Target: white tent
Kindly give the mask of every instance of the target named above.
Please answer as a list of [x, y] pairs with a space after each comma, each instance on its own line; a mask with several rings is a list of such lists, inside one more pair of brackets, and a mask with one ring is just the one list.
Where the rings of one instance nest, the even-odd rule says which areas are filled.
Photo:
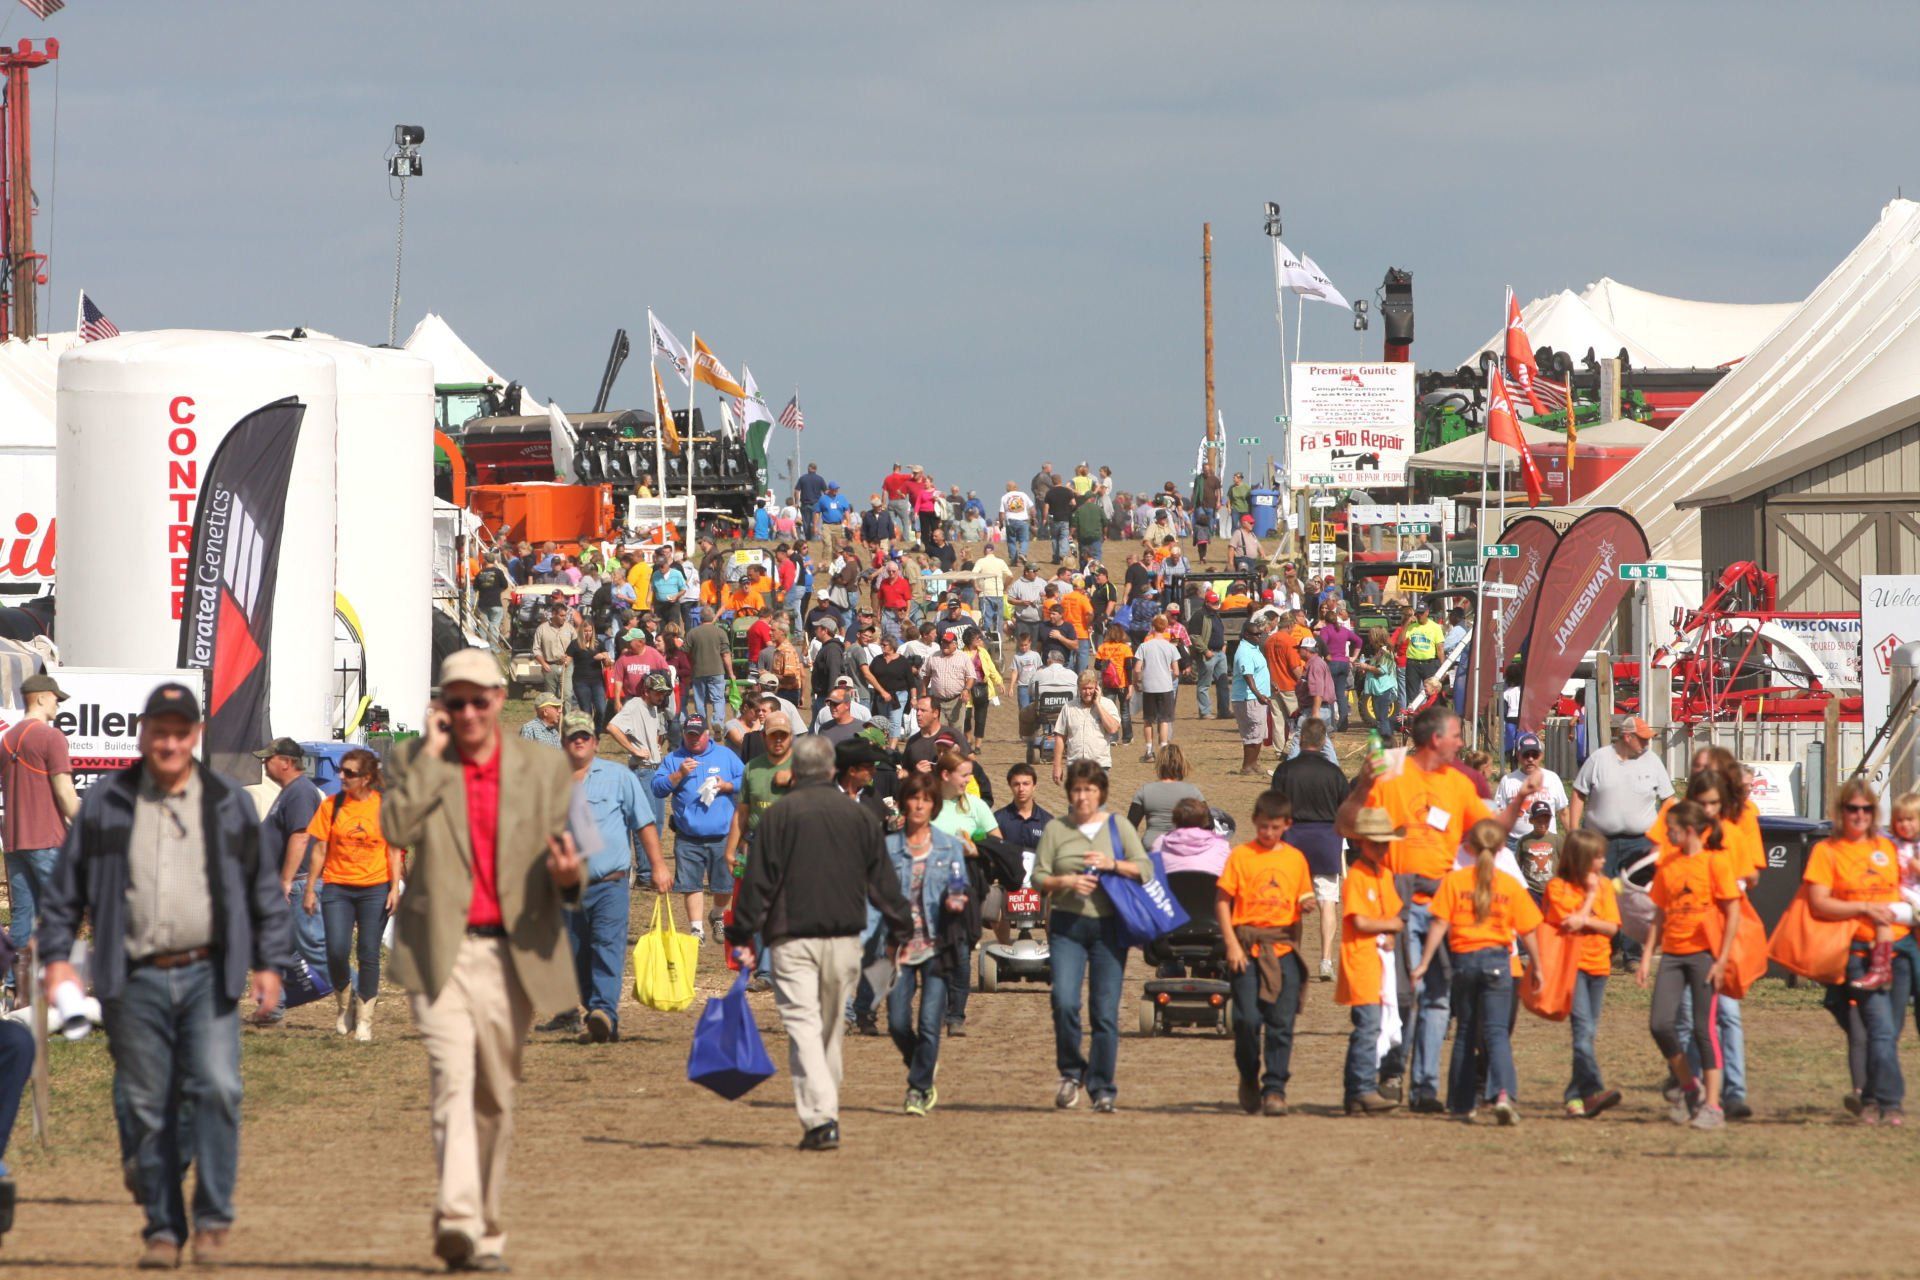
[[1698, 561], [1699, 512], [1675, 510], [1675, 501], [1721, 478], [1808, 443], [1913, 396], [1920, 377], [1920, 203], [1898, 200], [1889, 203], [1868, 235], [1764, 342], [1618, 473], [1585, 500], [1592, 505], [1619, 505], [1634, 514], [1645, 528], [1655, 560]]
[[[444, 319], [435, 313], [428, 312], [401, 345], [411, 353], [424, 357], [433, 365], [436, 385], [492, 385], [504, 388], [510, 381], [497, 373], [454, 332]], [[531, 407], [546, 403], [523, 388], [523, 405]]]
[[[1484, 441], [1484, 432], [1477, 432], [1412, 456], [1409, 460], [1409, 467], [1419, 470], [1453, 470], [1478, 471], [1485, 459], [1491, 468], [1499, 468], [1503, 452], [1508, 470], [1519, 470], [1520, 465], [1518, 452], [1496, 446], [1488, 447]], [[1529, 448], [1564, 444], [1565, 436], [1548, 428], [1521, 422], [1522, 435]]]
[[[1567, 290], [1531, 301], [1522, 310], [1522, 322], [1530, 343], [1566, 353], [1578, 362], [1591, 348], [1598, 358], [1608, 358], [1625, 348], [1635, 369], [1710, 368], [1738, 361], [1759, 344], [1791, 314], [1796, 304], [1732, 304], [1691, 301], [1654, 294], [1603, 277], [1577, 295]], [[1477, 348], [1462, 364], [1475, 365], [1483, 352], [1504, 353], [1504, 329]]]

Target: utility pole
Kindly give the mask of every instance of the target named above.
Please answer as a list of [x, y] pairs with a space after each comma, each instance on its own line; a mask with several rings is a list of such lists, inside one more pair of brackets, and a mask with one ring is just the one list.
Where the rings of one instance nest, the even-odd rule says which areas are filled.
[[1206, 453], [1208, 474], [1214, 474], [1220, 467], [1220, 442], [1217, 430], [1214, 369], [1213, 314], [1211, 256], [1212, 241], [1210, 223], [1203, 223], [1203, 285], [1204, 331], [1205, 438], [1208, 443]]
[[4, 70], [5, 96], [0, 112], [0, 133], [4, 147], [4, 174], [0, 181], [0, 240], [5, 262], [0, 263], [0, 339], [37, 337], [37, 286], [45, 284], [45, 255], [34, 252], [32, 221], [34, 206], [31, 173], [31, 121], [28, 72], [58, 58], [58, 39], [47, 39], [44, 49], [36, 49], [32, 40], [22, 40], [13, 48], [0, 47], [0, 70]]

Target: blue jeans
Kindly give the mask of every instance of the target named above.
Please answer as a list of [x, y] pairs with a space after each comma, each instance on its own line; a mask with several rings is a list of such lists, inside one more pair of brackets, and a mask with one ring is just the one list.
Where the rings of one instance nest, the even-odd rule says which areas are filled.
[[[1716, 1015], [1715, 1019], [1720, 1038], [1723, 1076], [1722, 1101], [1742, 1101], [1746, 1096], [1744, 1062], [1744, 1035], [1741, 1002], [1721, 992], [1715, 1001]], [[1695, 1076], [1699, 1077], [1702, 1067], [1699, 1053], [1692, 1036], [1693, 1013], [1691, 1001], [1681, 1000], [1676, 1023], [1676, 1033], [1686, 1045], [1689, 1062]]]
[[983, 629], [987, 634], [998, 636], [1004, 632], [1006, 624], [1004, 598], [1000, 596], [980, 596], [979, 603]]
[[1506, 949], [1495, 947], [1453, 954], [1452, 1002], [1460, 1017], [1452, 1049], [1447, 1100], [1448, 1111], [1457, 1117], [1476, 1109], [1476, 1048], [1484, 1046], [1487, 1063], [1486, 1093], [1489, 1100], [1501, 1093], [1517, 1096], [1517, 1078], [1511, 1052], [1509, 1025], [1515, 993]]
[[15, 949], [24, 952], [33, 934], [38, 901], [47, 893], [60, 850], [56, 848], [10, 850], [4, 855], [9, 884], [11, 911], [9, 934]]
[[722, 676], [708, 677], [695, 677], [689, 683], [686, 706], [688, 714], [704, 714], [708, 719], [711, 730], [721, 728], [728, 714], [726, 702], [726, 679]]
[[[1858, 1060], [1865, 1071], [1859, 1089], [1862, 1100], [1892, 1111], [1904, 1110], [1904, 1080], [1898, 1058], [1895, 1017], [1889, 988], [1863, 993], [1849, 985], [1829, 987], [1826, 1002], [1848, 1032], [1850, 1057]], [[1850, 983], [1865, 975], [1869, 964], [1869, 944], [1855, 942], [1846, 973]]]
[[1080, 541], [1079, 546], [1081, 558], [1083, 564], [1098, 562], [1102, 557], [1105, 540], [1096, 538]]
[[885, 713], [890, 737], [897, 740], [904, 736], [904, 729], [910, 691], [903, 690], [893, 696], [892, 700], [885, 705]]
[[[593, 716], [596, 731], [602, 730], [610, 717], [608, 700], [604, 680], [597, 678], [590, 681], [576, 680], [573, 687], [575, 709]], [[593, 669], [596, 677], [601, 669], [597, 666]]]
[[[130, 968], [120, 995], [103, 1004], [103, 1018], [116, 1071], [116, 1087], [124, 1103], [138, 1198], [146, 1215], [142, 1238], [185, 1243], [193, 1230], [224, 1229], [232, 1224], [242, 1095], [238, 1006], [217, 994], [215, 965], [204, 960], [167, 971], [147, 966]], [[183, 1102], [193, 1108], [193, 1122], [185, 1129], [193, 1149], [183, 1153], [176, 1140], [175, 1114]], [[188, 1162], [197, 1169], [190, 1224], [182, 1183]]]
[[1369, 692], [1364, 695], [1365, 722], [1384, 731], [1390, 732], [1393, 718], [1398, 714], [1403, 704], [1400, 698], [1398, 688], [1394, 687], [1383, 691]]
[[1009, 563], [1017, 564], [1026, 554], [1031, 538], [1031, 524], [1026, 520], [1008, 520], [1005, 525], [1007, 556]]
[[[1048, 926], [1052, 972], [1051, 999], [1056, 1048], [1056, 1065], [1060, 1077], [1080, 1081], [1094, 1100], [1117, 1095], [1116, 1073], [1119, 1036], [1118, 1009], [1123, 987], [1127, 949], [1120, 937], [1117, 921], [1112, 917], [1095, 917], [1054, 910], [1050, 915]], [[1087, 1006], [1092, 1029], [1091, 1057], [1082, 1052], [1081, 991], [1083, 980], [1087, 986]]]
[[[1382, 1022], [1382, 1005], [1376, 1003], [1368, 1005], [1355, 1005], [1350, 1008], [1351, 1031], [1343, 1075], [1344, 1101], [1350, 1102], [1362, 1094], [1373, 1093], [1378, 1090], [1380, 1058], [1378, 1049]], [[1390, 971], [1383, 978], [1388, 981], [1394, 980]]]
[[1234, 1056], [1241, 1081], [1258, 1080], [1262, 1094], [1285, 1098], [1289, 1075], [1295, 1020], [1306, 975], [1305, 967], [1296, 950], [1281, 958], [1282, 984], [1277, 1000], [1270, 1002], [1259, 1001], [1259, 968], [1251, 959], [1244, 970], [1232, 976]]
[[1224, 652], [1206, 653], [1196, 665], [1195, 683], [1197, 715], [1204, 720], [1216, 715], [1216, 705], [1222, 715], [1227, 714], [1229, 668]]
[[33, 1035], [26, 1025], [12, 1020], [0, 1020], [0, 1180], [10, 1175], [4, 1159], [21, 1099], [30, 1080], [35, 1057]]
[[[931, 960], [917, 966], [902, 966], [887, 999], [888, 1031], [908, 1068], [908, 1088], [924, 1092], [932, 1088], [938, 1061], [941, 1034], [947, 1011], [949, 982], [935, 971], [935, 962]], [[914, 1014], [913, 1001], [916, 985], [922, 988], [917, 1020]]]
[[1602, 1012], [1607, 976], [1577, 972], [1573, 989], [1570, 1018], [1572, 1038], [1572, 1072], [1562, 1100], [1569, 1102], [1602, 1092], [1604, 1085], [1595, 1050], [1595, 1040], [1598, 1021]]
[[289, 897], [296, 953], [316, 972], [325, 972], [327, 968], [326, 938], [322, 913], [318, 910], [308, 914], [303, 904], [308, 877], [304, 873], [294, 879]]
[[1349, 728], [1350, 718], [1349, 691], [1351, 666], [1349, 662], [1328, 662], [1334, 689], [1334, 702], [1333, 706], [1337, 728], [1343, 731]]
[[585, 887], [579, 909], [565, 914], [573, 951], [575, 974], [582, 1004], [589, 1011], [604, 1011], [617, 1034], [631, 902], [628, 880], [624, 877], [616, 881], [594, 882]]
[[1065, 520], [1051, 521], [1050, 530], [1053, 544], [1054, 562], [1059, 563], [1067, 558], [1070, 540], [1070, 524]]
[[[1439, 1066], [1450, 1014], [1450, 985], [1441, 963], [1442, 957], [1436, 956], [1435, 964], [1430, 966], [1416, 993], [1417, 1011], [1410, 1027], [1406, 1029], [1405, 1038], [1412, 1046], [1409, 1052], [1409, 1098], [1437, 1098], [1439, 1094]], [[1411, 904], [1407, 911], [1407, 953], [1411, 958], [1423, 955], [1430, 919], [1429, 908], [1423, 904]]]
[[[388, 884], [359, 887], [323, 883], [318, 894], [325, 931], [329, 979], [335, 991], [343, 991], [352, 979], [362, 1002], [376, 998], [379, 990], [381, 935], [385, 925]], [[357, 928], [357, 980], [354, 976], [355, 938]]]
[[970, 980], [973, 969], [973, 949], [969, 946], [962, 955], [963, 962], [961, 972], [966, 975], [966, 979], [949, 983], [946, 999], [946, 1014], [949, 1025], [960, 1025], [965, 1023], [968, 1000], [971, 986]]
[[1077, 643], [1075, 654], [1069, 665], [1076, 674], [1083, 673], [1092, 667], [1094, 648], [1090, 637], [1083, 637]]

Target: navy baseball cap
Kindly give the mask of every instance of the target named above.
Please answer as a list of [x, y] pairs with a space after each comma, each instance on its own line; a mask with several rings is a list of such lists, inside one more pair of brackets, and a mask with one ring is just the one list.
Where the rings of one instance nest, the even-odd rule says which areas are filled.
[[683, 723], [683, 735], [690, 737], [708, 732], [708, 722], [704, 715], [695, 714], [687, 716]]
[[193, 692], [184, 685], [176, 682], [169, 682], [158, 687], [150, 694], [142, 714], [143, 720], [159, 716], [179, 716], [194, 724], [201, 720], [200, 704]]
[[1541, 741], [1537, 735], [1528, 732], [1519, 738], [1516, 745], [1516, 750], [1522, 754], [1530, 752], [1543, 752]]

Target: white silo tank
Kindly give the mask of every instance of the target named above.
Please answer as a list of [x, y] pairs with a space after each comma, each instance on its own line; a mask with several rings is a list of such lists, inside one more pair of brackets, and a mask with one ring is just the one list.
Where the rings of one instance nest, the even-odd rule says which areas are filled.
[[74, 347], [59, 359], [56, 413], [56, 511], [59, 527], [57, 640], [65, 663], [87, 666], [169, 668], [177, 664], [182, 593], [191, 552], [191, 527], [206, 466], [229, 431], [254, 410], [291, 395], [305, 406], [284, 515], [269, 661], [268, 709], [272, 734], [317, 741], [331, 737], [336, 456], [335, 361], [320, 353], [235, 332], [164, 330], [129, 334]]
[[436, 404], [434, 367], [427, 360], [395, 348], [377, 348], [296, 330], [287, 344], [328, 355], [337, 365], [337, 479], [336, 586], [363, 645], [367, 695], [373, 704], [386, 708], [397, 725], [417, 728], [430, 695], [432, 670], [433, 468]]

